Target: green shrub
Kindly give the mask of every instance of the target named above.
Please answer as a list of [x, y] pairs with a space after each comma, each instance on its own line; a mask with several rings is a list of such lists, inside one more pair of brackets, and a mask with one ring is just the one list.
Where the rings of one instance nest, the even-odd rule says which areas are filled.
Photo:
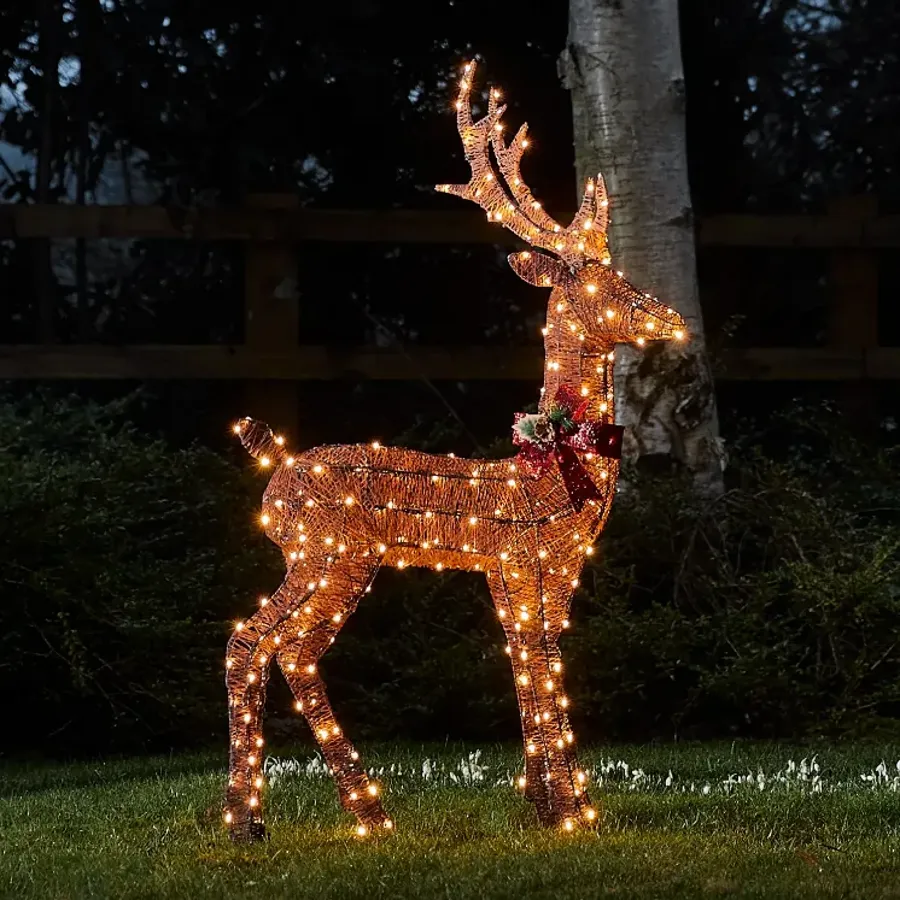
[[619, 500], [604, 538], [602, 559], [587, 572], [573, 618], [578, 626], [569, 643], [575, 694], [594, 733], [617, 737], [742, 735], [784, 737], [884, 730], [900, 734], [900, 644], [896, 635], [900, 614], [900, 481], [892, 452], [861, 444], [841, 429], [827, 410], [801, 410], [777, 418], [764, 433], [754, 432], [736, 441], [725, 494], [711, 503], [696, 499], [683, 483], [642, 480], [634, 491]]
[[262, 584], [277, 584], [280, 557], [251, 527], [258, 485], [221, 457], [205, 449], [172, 450], [162, 442], [143, 438], [127, 423], [128, 401], [102, 406], [73, 399], [56, 400], [44, 396], [0, 404], [0, 685], [4, 698], [4, 746], [7, 750], [39, 745], [52, 752], [206, 742], [223, 728], [224, 712], [223, 660], [228, 620], [247, 613]]
[[[894, 635], [900, 619], [900, 476], [892, 452], [853, 439], [827, 408], [797, 408], [732, 438], [726, 493], [715, 501], [702, 501], [679, 478], [638, 478], [619, 496], [595, 561], [586, 569], [574, 605], [572, 631], [563, 639], [575, 716], [583, 737], [611, 739], [736, 736], [801, 737], [852, 732], [900, 734], [900, 639]], [[503, 640], [482, 581], [475, 576], [384, 573], [325, 661], [340, 700], [362, 732], [380, 736], [506, 736], [515, 733], [517, 720]], [[426, 446], [442, 445], [439, 431], [425, 438]]]
[[[640, 479], [619, 497], [595, 562], [584, 572], [564, 650], [576, 724], [582, 738], [627, 739], [729, 736], [802, 737], [853, 732], [896, 736], [900, 709], [900, 655], [895, 635], [900, 617], [900, 480], [892, 453], [856, 442], [825, 416], [797, 410], [763, 429], [732, 437], [727, 492], [715, 501], [699, 501], [679, 479]], [[178, 450], [141, 436], [128, 422], [128, 402], [105, 405], [34, 397], [0, 407], [0, 688], [6, 700], [5, 749], [41, 748], [54, 754], [210, 743], [224, 748], [226, 709], [221, 665], [231, 620], [251, 613], [257, 595], [273, 591], [283, 575], [281, 556], [255, 526], [264, 480], [241, 455], [237, 466], [205, 448]], [[518, 722], [504, 640], [482, 578], [467, 573], [383, 572], [322, 665], [347, 732], [360, 737], [499, 739], [516, 735]], [[271, 737], [306, 734], [277, 676], [272, 679]], [[432, 447], [448, 437], [439, 430], [403, 441]], [[502, 442], [492, 452], [510, 452]]]

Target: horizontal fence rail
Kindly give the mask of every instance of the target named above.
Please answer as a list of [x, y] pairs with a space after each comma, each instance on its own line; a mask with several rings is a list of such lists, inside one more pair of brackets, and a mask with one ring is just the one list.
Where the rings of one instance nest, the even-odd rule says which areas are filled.
[[[292, 209], [250, 208], [191, 208], [155, 206], [0, 205], [0, 239], [124, 238], [300, 242], [461, 243], [512, 246], [522, 243], [507, 230], [486, 221], [485, 217], [469, 211]], [[713, 215], [698, 221], [695, 235], [700, 246], [826, 248], [900, 248], [900, 214], [861, 219], [837, 214], [811, 215]], [[560, 221], [570, 221], [572, 214], [561, 214]]]
[[[282, 299], [277, 287], [298, 279], [296, 245], [304, 242], [478, 244], [518, 247], [522, 243], [509, 232], [472, 211], [307, 209], [293, 195], [263, 194], [249, 196], [241, 208], [157, 206], [0, 205], [0, 238], [43, 244], [46, 262], [46, 241], [69, 239], [164, 239], [244, 242], [245, 339], [243, 345], [64, 345], [54, 342], [53, 309], [46, 278], [36, 271], [41, 344], [0, 346], [0, 379], [203, 379], [247, 382], [252, 410], [265, 411], [289, 431], [297, 413], [297, 381], [354, 377], [381, 380], [540, 380], [543, 371], [541, 347], [413, 346], [402, 352], [363, 347], [298, 345], [299, 302]], [[815, 348], [759, 348], [726, 350], [715, 362], [716, 378], [728, 380], [846, 382], [844, 389], [858, 406], [871, 403], [867, 381], [900, 379], [900, 348], [878, 347], [878, 250], [900, 247], [900, 215], [879, 215], [874, 196], [836, 199], [822, 215], [720, 215], [699, 219], [694, 230], [700, 247], [827, 250], [828, 314], [827, 346]]]
[[[272, 380], [279, 381], [324, 380], [355, 377], [377, 380], [412, 380], [424, 377], [433, 380], [541, 380], [543, 373], [543, 350], [539, 346], [515, 348], [483, 346], [414, 347], [404, 353], [361, 347], [298, 345], [288, 351], [258, 350], [239, 345], [144, 345], [110, 346], [88, 345], [0, 345], [0, 379], [103, 379], [142, 380], [147, 379]], [[900, 348], [879, 348], [858, 352], [819, 348], [753, 348], [724, 350], [717, 366], [716, 379], [735, 381], [850, 381], [866, 379], [900, 380]]]

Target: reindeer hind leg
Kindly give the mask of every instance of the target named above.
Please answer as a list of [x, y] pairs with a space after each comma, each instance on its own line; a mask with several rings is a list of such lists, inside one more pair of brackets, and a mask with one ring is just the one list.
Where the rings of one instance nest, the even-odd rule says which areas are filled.
[[228, 696], [230, 751], [228, 787], [226, 797], [225, 819], [230, 828], [232, 839], [238, 843], [262, 839], [266, 835], [262, 812], [262, 718], [265, 701], [267, 679], [272, 656], [277, 644], [276, 630], [285, 611], [293, 603], [294, 587], [288, 577], [265, 607], [261, 609], [246, 622], [238, 625], [229, 641], [226, 659], [226, 684]]

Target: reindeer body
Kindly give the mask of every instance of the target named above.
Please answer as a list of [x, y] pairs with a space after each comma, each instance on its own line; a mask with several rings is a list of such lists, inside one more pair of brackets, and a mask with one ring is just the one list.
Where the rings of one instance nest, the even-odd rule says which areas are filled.
[[[234, 426], [244, 445], [273, 475], [264, 495], [261, 522], [269, 538], [281, 548], [288, 568], [284, 582], [248, 621], [237, 624], [226, 657], [232, 754], [225, 816], [237, 841], [263, 835], [261, 808], [262, 712], [269, 666], [278, 662], [336, 780], [342, 805], [357, 817], [359, 835], [394, 829], [380, 803], [378, 786], [369, 779], [334, 716], [316, 665], [384, 565], [484, 571], [508, 645], [521, 715], [526, 765], [518, 784], [535, 804], [540, 822], [570, 829], [596, 820], [575, 755], [558, 638], [569, 625], [570, 600], [586, 559], [608, 516], [618, 475], [618, 460], [600, 452], [580, 452], [580, 463], [593, 488], [588, 500], [576, 498], [556, 465], [532, 471], [520, 459], [474, 460], [371, 445], [326, 445], [292, 456], [266, 426], [246, 418]], [[523, 128], [509, 147], [497, 135], [501, 110], [492, 91], [487, 117], [474, 124], [469, 103], [472, 63], [461, 83], [458, 124], [472, 171], [470, 184], [442, 189], [479, 202], [490, 214], [535, 246], [551, 249], [559, 259], [530, 251], [513, 254], [509, 262], [520, 277], [537, 286], [553, 286], [544, 333], [546, 357], [540, 412], [548, 416], [561, 391], [577, 398], [591, 428], [610, 424], [614, 419], [613, 362], [616, 342], [683, 338], [684, 322], [676, 312], [635, 289], [608, 266], [605, 190], [590, 183], [576, 221], [564, 230], [541, 211], [519, 177], [518, 162], [526, 142]], [[492, 168], [487, 145], [492, 146], [507, 191]]]
[[[557, 471], [551, 470], [534, 479], [520, 471], [515, 460], [472, 460], [369, 445], [319, 446], [294, 458], [288, 457], [267, 426], [243, 419], [240, 435], [253, 454], [276, 469], [264, 495], [261, 520], [269, 538], [281, 548], [289, 570], [284, 583], [233, 636], [228, 651], [228, 682], [239, 702], [232, 705], [233, 728], [229, 812], [241, 804], [255, 814], [259, 809], [261, 747], [250, 708], [261, 703], [269, 663], [276, 658], [296, 697], [298, 709], [306, 715], [337, 781], [342, 804], [358, 816], [360, 833], [393, 826], [335, 719], [316, 668], [319, 659], [363, 597], [381, 565], [484, 571], [507, 639], [523, 715], [523, 727], [528, 750], [524, 788], [545, 824], [575, 822], [592, 810], [580, 783], [566, 711], [567, 701], [561, 690], [552, 723], [541, 721], [533, 684], [561, 686], [562, 663], [556, 640], [568, 623], [569, 602], [587, 555], [608, 514], [618, 467], [611, 459], [595, 463], [604, 498], [576, 510]], [[565, 802], [545, 790], [549, 776], [568, 789]], [[255, 815], [235, 836], [252, 838], [260, 829]], [[550, 767], [543, 749], [549, 739], [555, 750]], [[257, 694], [256, 703], [248, 702], [248, 687]]]
[[306, 535], [341, 536], [342, 553], [376, 553], [379, 546], [386, 546], [379, 564], [482, 571], [496, 567], [519, 547], [539, 541], [557, 546], [574, 531], [583, 535], [584, 545], [595, 537], [609, 504], [574, 511], [559, 475], [552, 470], [516, 491], [524, 476], [513, 458], [504, 460], [464, 459], [369, 445], [322, 446], [297, 458], [295, 465], [277, 473], [264, 494], [263, 515], [267, 515], [266, 535], [281, 547], [290, 563], [292, 552], [300, 564], [315, 554]]

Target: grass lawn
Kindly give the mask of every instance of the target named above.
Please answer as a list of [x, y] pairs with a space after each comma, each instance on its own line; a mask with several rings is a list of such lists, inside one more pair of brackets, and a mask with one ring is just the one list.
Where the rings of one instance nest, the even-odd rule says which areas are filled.
[[595, 833], [546, 833], [535, 827], [532, 809], [508, 784], [519, 769], [517, 748], [363, 746], [363, 759], [376, 770], [398, 829], [395, 836], [363, 841], [352, 836], [352, 820], [339, 809], [334, 788], [309, 750], [282, 751], [267, 761], [269, 842], [249, 847], [232, 847], [220, 823], [223, 761], [203, 755], [59, 766], [6, 766], [0, 770], [0, 896], [20, 898], [167, 898], [242, 897], [328, 900], [362, 898], [486, 898], [707, 897], [714, 896], [852, 898], [900, 897], [900, 747], [871, 745], [809, 748], [740, 744], [597, 748], [581, 753], [594, 784], [593, 801], [604, 808], [603, 826]]

